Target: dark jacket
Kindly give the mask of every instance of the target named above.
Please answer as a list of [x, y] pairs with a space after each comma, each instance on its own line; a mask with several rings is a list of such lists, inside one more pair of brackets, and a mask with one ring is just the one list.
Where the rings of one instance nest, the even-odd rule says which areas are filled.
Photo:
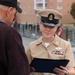
[[0, 75], [29, 75], [29, 65], [26, 54], [25, 53], [24, 47], [23, 46], [21, 37], [19, 33], [13, 28], [9, 26], [2, 22], [0, 22]]

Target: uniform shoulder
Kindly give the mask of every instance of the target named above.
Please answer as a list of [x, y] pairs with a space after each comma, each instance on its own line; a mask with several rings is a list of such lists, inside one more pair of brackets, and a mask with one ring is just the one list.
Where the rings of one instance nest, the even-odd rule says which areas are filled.
[[37, 44], [38, 40], [38, 39], [31, 42], [30, 41], [30, 45]]
[[30, 46], [34, 45], [34, 46], [41, 43], [41, 38], [40, 38], [38, 39], [37, 39], [33, 41], [29, 44]]
[[55, 40], [61, 43], [70, 43], [70, 42], [62, 38], [60, 38], [57, 34]]
[[66, 40], [61, 38], [61, 41], [65, 42], [69, 42], [68, 43], [70, 42]]
[[67, 45], [71, 45], [70, 42], [61, 38], [61, 43]]

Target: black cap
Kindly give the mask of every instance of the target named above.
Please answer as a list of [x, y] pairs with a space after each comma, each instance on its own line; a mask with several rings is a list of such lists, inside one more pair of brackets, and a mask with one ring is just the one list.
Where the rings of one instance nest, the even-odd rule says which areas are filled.
[[47, 17], [45, 17], [41, 16], [41, 20], [44, 25], [46, 25], [50, 26], [55, 27], [57, 23], [58, 24], [59, 23], [59, 19], [55, 19], [55, 15], [51, 13], [47, 15], [49, 16]]
[[44, 25], [52, 27], [54, 27], [58, 24], [60, 19], [62, 18], [62, 14], [59, 12], [55, 10], [51, 9], [42, 9], [44, 10], [40, 10], [38, 13], [39, 16], [41, 16], [41, 21], [43, 24]]
[[20, 13], [22, 13], [22, 9], [18, 6], [18, 4], [17, 0], [0, 0], [0, 4], [3, 5], [16, 8], [16, 10]]

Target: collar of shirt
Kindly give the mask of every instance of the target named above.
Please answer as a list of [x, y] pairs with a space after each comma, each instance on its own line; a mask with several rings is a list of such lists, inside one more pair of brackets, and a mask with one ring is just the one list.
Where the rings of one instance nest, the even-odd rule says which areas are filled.
[[6, 24], [4, 20], [0, 19], [0, 22], [2, 22]]
[[46, 47], [48, 47], [50, 43], [44, 42], [46, 43], [44, 43]]
[[[59, 46], [59, 43], [61, 39], [60, 38], [60, 37], [55, 34], [55, 38], [54, 39], [51, 43], [56, 44], [54, 45]], [[43, 43], [42, 38], [41, 36], [37, 41], [36, 45], [38, 45], [42, 43]]]
[[38, 45], [42, 43], [43, 41], [42, 42], [42, 37], [40, 37], [37, 41], [36, 45]]
[[53, 41], [51, 42], [57, 46], [59, 46], [61, 39], [58, 35], [55, 34], [55, 37]]
[[4, 22], [4, 21], [0, 19], [0, 22]]

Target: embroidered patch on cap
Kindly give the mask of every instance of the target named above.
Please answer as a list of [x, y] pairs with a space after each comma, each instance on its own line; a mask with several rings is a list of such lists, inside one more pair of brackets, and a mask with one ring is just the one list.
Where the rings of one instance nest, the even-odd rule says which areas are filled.
[[54, 14], [50, 13], [48, 16], [48, 19], [51, 20], [49, 21], [54, 20]]

